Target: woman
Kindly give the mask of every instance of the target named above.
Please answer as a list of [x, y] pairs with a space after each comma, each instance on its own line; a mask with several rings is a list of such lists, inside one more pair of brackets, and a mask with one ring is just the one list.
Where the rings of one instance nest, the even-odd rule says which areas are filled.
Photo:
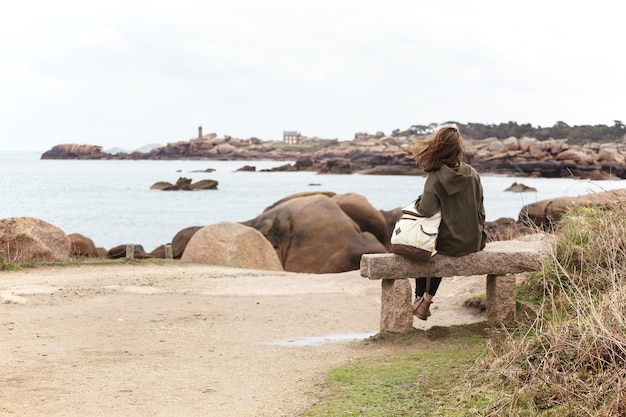
[[[422, 169], [428, 173], [422, 194], [416, 208], [421, 216], [430, 217], [440, 210], [442, 215], [436, 247], [438, 253], [451, 256], [460, 256], [479, 251], [485, 247], [486, 235], [484, 230], [485, 216], [483, 201], [483, 191], [480, 178], [475, 169], [461, 161], [463, 150], [460, 134], [456, 127], [441, 127], [432, 137], [417, 143], [413, 149], [413, 158]], [[420, 320], [426, 320], [431, 314], [429, 308], [441, 282], [442, 277], [416, 278], [415, 301], [412, 308], [414, 313]]]

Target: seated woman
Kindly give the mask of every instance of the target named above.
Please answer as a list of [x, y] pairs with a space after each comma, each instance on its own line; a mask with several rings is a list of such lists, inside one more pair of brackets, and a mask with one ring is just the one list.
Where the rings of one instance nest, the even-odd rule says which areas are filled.
[[[484, 230], [485, 216], [483, 201], [483, 190], [480, 177], [475, 169], [461, 161], [463, 150], [460, 134], [456, 127], [447, 126], [441, 128], [432, 136], [421, 142], [416, 142], [413, 151], [413, 157], [423, 170], [428, 173], [422, 194], [416, 209], [421, 216], [430, 217], [440, 210], [442, 218], [440, 223], [436, 249], [438, 253], [450, 256], [460, 256], [482, 250], [486, 243], [486, 234]], [[442, 279], [441, 277], [418, 277], [416, 281], [415, 294], [416, 298], [413, 304], [413, 312], [420, 320], [426, 320], [431, 315], [430, 306]]]

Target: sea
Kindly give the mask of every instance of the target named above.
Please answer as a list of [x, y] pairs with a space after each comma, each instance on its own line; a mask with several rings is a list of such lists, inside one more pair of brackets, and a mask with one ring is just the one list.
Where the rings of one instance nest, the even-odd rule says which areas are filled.
[[[262, 172], [294, 161], [227, 161], [193, 160], [160, 161], [98, 160], [40, 160], [41, 152], [0, 151], [0, 219], [15, 217], [35, 217], [56, 226], [68, 234], [79, 233], [92, 239], [97, 246], [107, 249], [128, 243], [141, 244], [148, 253], [160, 245], [169, 243], [180, 230], [190, 226], [205, 226], [223, 221], [240, 222], [254, 218], [275, 202], [295, 193], [328, 191], [340, 194], [352, 192], [362, 194], [376, 209], [389, 210], [404, 206], [420, 195], [425, 180], [424, 176], [346, 175], [318, 174], [311, 172]], [[487, 175], [482, 174], [487, 222], [502, 218], [517, 218], [524, 205], [553, 197], [573, 196], [626, 187], [626, 180], [593, 181], [570, 178], [553, 179]], [[153, 184], [160, 181], [175, 183], [182, 176], [195, 182], [205, 179], [217, 180], [218, 190], [188, 191], [170, 191], [150, 190]], [[535, 188], [536, 192], [515, 193], [504, 191], [515, 182]], [[246, 165], [255, 167], [255, 171], [237, 171]]]

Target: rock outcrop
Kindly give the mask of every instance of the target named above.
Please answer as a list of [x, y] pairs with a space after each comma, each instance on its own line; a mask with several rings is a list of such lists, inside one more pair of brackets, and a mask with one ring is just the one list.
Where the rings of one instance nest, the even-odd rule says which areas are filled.
[[582, 195], [577, 197], [563, 197], [543, 200], [529, 204], [523, 207], [520, 212], [518, 222], [525, 224], [532, 224], [539, 228], [548, 229], [556, 222], [560, 220], [563, 214], [575, 206], [585, 205], [609, 208], [613, 206], [618, 206], [623, 207], [626, 203], [626, 189], [618, 189]]
[[84, 144], [59, 144], [42, 154], [41, 159], [84, 159], [88, 160], [99, 159], [111, 159], [112, 155], [102, 151], [102, 147], [100, 146]]
[[13, 217], [0, 220], [0, 248], [5, 251], [4, 260], [10, 262], [33, 261], [66, 261], [71, 259], [71, 245], [70, 238], [59, 228], [42, 220], [30, 217]]
[[391, 248], [389, 226], [386, 219], [380, 211], [374, 208], [364, 196], [356, 193], [346, 193], [333, 196], [332, 199], [338, 204], [342, 211], [348, 215], [359, 227], [362, 232], [369, 232], [381, 243], [388, 249]]
[[519, 184], [515, 182], [504, 191], [511, 192], [516, 192], [520, 193], [525, 192], [537, 192], [537, 188], [527, 186], [523, 184]]
[[154, 190], [171, 191], [176, 191], [183, 190], [187, 191], [204, 190], [216, 190], [218, 186], [218, 181], [207, 179], [203, 180], [193, 183], [191, 179], [183, 177], [180, 177], [174, 185], [168, 182], [162, 181], [153, 184], [150, 188]]
[[[270, 170], [275, 171], [315, 171], [321, 173], [344, 174], [357, 173], [383, 175], [417, 175], [424, 174], [411, 157], [410, 150], [415, 137], [388, 137], [381, 133], [374, 136], [358, 137], [351, 141], [344, 141], [304, 138], [301, 144], [287, 145], [281, 142], [262, 142], [257, 139], [218, 138], [215, 134], [189, 140], [172, 143], [144, 152], [108, 154], [103, 152], [100, 146], [71, 144], [57, 145], [42, 155], [42, 159], [140, 159], [161, 160], [184, 159], [229, 160], [276, 160], [296, 161]], [[476, 140], [464, 140], [464, 160], [472, 165], [481, 173], [539, 177], [574, 177], [582, 179], [593, 179], [626, 178], [626, 144], [618, 143], [570, 145], [566, 139], [552, 139], [541, 141], [535, 138], [524, 137], [520, 138], [511, 137], [503, 140], [492, 138]]]
[[[260, 231], [272, 245], [286, 271], [316, 273], [344, 272], [350, 270], [358, 269], [360, 256], [364, 253], [377, 253], [386, 252], [385, 246], [370, 232], [361, 228], [359, 222], [367, 229], [376, 232], [387, 226], [383, 223], [365, 221], [366, 213], [376, 212], [367, 202], [352, 195], [341, 203], [348, 208], [349, 214], [343, 211], [340, 205], [342, 198], [335, 198], [334, 193], [303, 193], [280, 200], [255, 218], [243, 223]], [[384, 218], [380, 216], [379, 221], [384, 223]]]

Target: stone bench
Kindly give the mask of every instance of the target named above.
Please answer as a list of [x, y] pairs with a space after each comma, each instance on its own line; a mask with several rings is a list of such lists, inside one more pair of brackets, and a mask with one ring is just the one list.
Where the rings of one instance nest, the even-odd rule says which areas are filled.
[[416, 262], [391, 253], [377, 254], [365, 254], [361, 257], [360, 272], [362, 277], [374, 280], [382, 279], [381, 312], [380, 331], [405, 333], [413, 330], [413, 320], [412, 303], [413, 293], [409, 278], [422, 277], [429, 275], [446, 277], [463, 276], [486, 275], [486, 295], [487, 319], [490, 324], [497, 325], [515, 317], [515, 292], [516, 278], [514, 274], [540, 270], [544, 261], [549, 253], [549, 246], [545, 239], [535, 240], [514, 240], [490, 242], [482, 251], [458, 257], [454, 257], [437, 254], [428, 261]]

